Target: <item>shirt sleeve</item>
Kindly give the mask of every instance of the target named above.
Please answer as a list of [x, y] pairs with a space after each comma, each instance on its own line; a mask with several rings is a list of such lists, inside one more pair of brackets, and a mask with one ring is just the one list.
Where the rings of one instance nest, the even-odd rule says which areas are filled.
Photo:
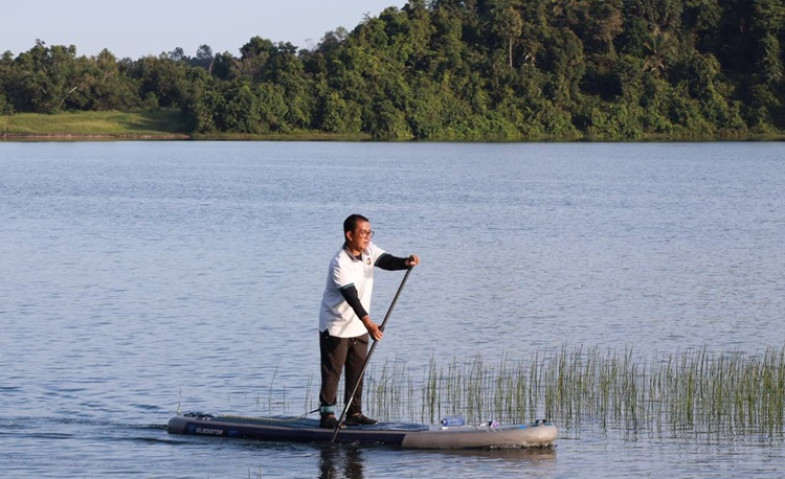
[[353, 285], [354, 281], [351, 270], [343, 267], [343, 261], [340, 256], [336, 258], [331, 266], [331, 272], [332, 280], [336, 288], [340, 290], [341, 289]]
[[346, 301], [350, 306], [357, 316], [360, 319], [368, 315], [367, 311], [366, 311], [362, 305], [359, 297], [358, 292], [354, 284], [350, 284], [346, 286], [341, 288], [340, 287], [340, 292]]
[[405, 264], [408, 258], [397, 257], [387, 253], [383, 253], [377, 260], [375, 264], [379, 268], [390, 271], [407, 269], [409, 267]]

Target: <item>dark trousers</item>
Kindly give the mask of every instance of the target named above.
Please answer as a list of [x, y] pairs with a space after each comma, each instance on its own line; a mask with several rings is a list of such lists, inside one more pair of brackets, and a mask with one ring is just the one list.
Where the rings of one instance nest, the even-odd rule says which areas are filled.
[[362, 412], [362, 391], [363, 387], [361, 374], [362, 368], [367, 356], [369, 339], [369, 334], [354, 338], [340, 338], [330, 336], [327, 330], [320, 333], [321, 373], [320, 407], [329, 406], [335, 406], [337, 402], [337, 391], [342, 371], [345, 365], [345, 381], [344, 404], [348, 403], [353, 390], [359, 381], [356, 394], [347, 413], [353, 415]]

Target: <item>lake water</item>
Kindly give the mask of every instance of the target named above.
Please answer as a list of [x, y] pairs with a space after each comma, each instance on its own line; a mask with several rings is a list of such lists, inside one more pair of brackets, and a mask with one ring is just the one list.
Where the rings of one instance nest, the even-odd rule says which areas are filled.
[[[624, 144], [433, 144], [234, 142], [87, 142], [83, 143], [0, 143], [0, 468], [2, 477], [348, 477], [352, 478], [419, 477], [746, 477], [779, 478], [785, 458], [782, 430], [772, 435], [704, 436], [692, 434], [661, 435], [599, 427], [590, 420], [562, 428], [557, 448], [544, 451], [411, 452], [388, 448], [327, 447], [170, 436], [164, 426], [177, 409], [244, 414], [301, 414], [314, 408], [318, 386], [317, 312], [329, 259], [342, 243], [341, 223], [349, 213], [360, 212], [371, 218], [377, 244], [395, 254], [419, 253], [423, 261], [409, 279], [373, 359], [374, 365], [403, 362], [413, 369], [479, 356], [490, 362], [572, 347], [601, 347], [656, 359], [695, 347], [751, 354], [785, 345], [785, 146], [777, 143]], [[380, 321], [403, 275], [381, 271], [371, 313]]]

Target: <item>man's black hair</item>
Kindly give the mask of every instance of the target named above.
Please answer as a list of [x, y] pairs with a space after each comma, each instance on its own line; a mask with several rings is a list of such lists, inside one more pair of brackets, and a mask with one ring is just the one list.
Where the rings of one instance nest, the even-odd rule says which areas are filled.
[[368, 218], [362, 215], [358, 214], [352, 214], [346, 218], [343, 224], [344, 234], [351, 231], [351, 232], [355, 231], [358, 222], [369, 222]]

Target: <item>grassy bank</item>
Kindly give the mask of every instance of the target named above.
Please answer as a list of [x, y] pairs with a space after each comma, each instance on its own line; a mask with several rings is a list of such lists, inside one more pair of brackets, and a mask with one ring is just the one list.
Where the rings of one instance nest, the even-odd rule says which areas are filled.
[[115, 111], [59, 113], [50, 115], [29, 113], [0, 116], [0, 137], [7, 140], [22, 139], [126, 139], [176, 139], [189, 137], [189, 127], [188, 120], [181, 112], [174, 110], [119, 112]]
[[309, 131], [298, 131], [284, 134], [278, 133], [254, 135], [225, 133], [217, 134], [192, 134], [189, 119], [178, 110], [148, 111], [121, 112], [115, 111], [87, 112], [71, 112], [52, 114], [42, 114], [26, 113], [0, 116], [0, 140], [66, 140], [163, 139], [230, 140], [337, 141], [361, 141], [370, 139], [368, 134], [340, 135]]

